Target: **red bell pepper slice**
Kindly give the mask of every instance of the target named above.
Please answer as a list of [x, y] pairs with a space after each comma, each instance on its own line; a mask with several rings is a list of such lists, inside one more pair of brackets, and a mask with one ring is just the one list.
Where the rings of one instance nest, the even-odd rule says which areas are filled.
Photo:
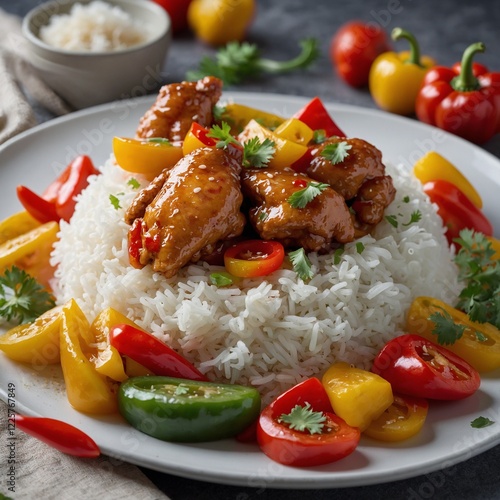
[[500, 73], [488, 73], [483, 65], [473, 64], [472, 60], [475, 54], [485, 50], [483, 43], [479, 42], [471, 45], [464, 51], [461, 63], [457, 63], [451, 68], [439, 66], [430, 69], [426, 74], [416, 100], [416, 114], [419, 120], [438, 127], [455, 134], [475, 143], [483, 143], [487, 141], [495, 134], [500, 132]]
[[489, 236], [493, 236], [493, 226], [480, 209], [473, 204], [466, 195], [453, 184], [447, 181], [441, 180], [430, 181], [424, 184], [423, 191], [429, 196], [430, 200], [438, 206], [438, 213], [447, 229], [445, 234], [450, 245], [459, 237], [461, 229], [471, 229]]
[[55, 204], [52, 202], [44, 199], [25, 186], [19, 185], [16, 189], [18, 198], [21, 203], [28, 213], [42, 224], [53, 221], [58, 222], [60, 218], [56, 210]]
[[320, 98], [316, 96], [307, 104], [293, 115], [293, 118], [297, 118], [307, 125], [313, 130], [324, 130], [327, 137], [335, 136], [346, 137], [346, 135], [337, 125], [331, 117]]
[[118, 324], [111, 328], [109, 334], [110, 344], [118, 350], [121, 354], [129, 357], [154, 373], [155, 375], [189, 379], [197, 381], [208, 381], [208, 378], [200, 372], [188, 361], [167, 345], [149, 333], [126, 324]]
[[100, 456], [100, 450], [98, 446], [92, 438], [79, 429], [65, 422], [51, 418], [39, 417], [27, 417], [16, 413], [15, 420], [16, 428], [21, 430], [55, 448], [63, 453], [79, 457], [90, 458], [94, 458]]
[[[313, 377], [303, 381], [281, 395], [262, 411], [257, 424], [257, 440], [263, 452], [272, 459], [282, 464], [302, 467], [320, 465], [333, 462], [345, 457], [354, 451], [360, 439], [360, 429], [349, 426], [340, 418], [334, 414], [328, 397], [319, 379]], [[290, 413], [297, 405], [305, 407], [309, 403], [311, 411], [323, 413], [325, 419], [321, 433], [312, 434], [307, 431], [293, 429], [287, 424], [280, 421], [282, 416]]]
[[387, 380], [391, 385], [394, 392], [402, 394], [426, 399], [449, 400], [458, 400], [472, 395], [480, 387], [480, 377], [478, 372], [467, 362], [447, 349], [424, 338], [414, 334], [405, 334], [388, 342], [374, 359], [372, 371]]

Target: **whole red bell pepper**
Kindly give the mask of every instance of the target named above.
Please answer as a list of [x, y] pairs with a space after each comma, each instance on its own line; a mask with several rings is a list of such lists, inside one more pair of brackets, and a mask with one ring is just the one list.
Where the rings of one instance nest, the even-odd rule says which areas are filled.
[[50, 221], [69, 220], [73, 214], [76, 203], [75, 197], [88, 185], [88, 177], [91, 175], [96, 175], [100, 173], [94, 166], [92, 161], [87, 155], [80, 155], [73, 160], [54, 182], [49, 185], [41, 196], [38, 195], [25, 186], [17, 186], [17, 192], [18, 198], [21, 203], [28, 212], [41, 223], [45, 223]]
[[500, 132], [500, 73], [488, 72], [485, 66], [473, 63], [474, 54], [485, 51], [484, 43], [478, 42], [469, 46], [464, 52], [461, 63], [457, 63], [450, 68], [439, 66], [430, 69], [424, 78], [423, 83], [416, 100], [416, 114], [419, 120], [455, 134], [475, 143], [483, 143], [489, 140], [495, 134]]

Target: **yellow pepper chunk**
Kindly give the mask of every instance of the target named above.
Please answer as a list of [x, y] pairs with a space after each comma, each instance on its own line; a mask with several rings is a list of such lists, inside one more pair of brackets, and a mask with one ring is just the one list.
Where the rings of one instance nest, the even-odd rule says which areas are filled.
[[372, 421], [378, 418], [393, 402], [393, 395], [390, 383], [374, 373], [354, 367], [345, 362], [339, 362], [332, 365], [325, 373], [322, 378], [322, 382], [330, 400], [334, 413], [344, 420], [347, 424], [358, 428], [362, 431], [366, 429]]
[[0, 349], [11, 359], [18, 362], [28, 363], [34, 366], [40, 367], [49, 364], [57, 364], [60, 360], [60, 349], [59, 334], [62, 317], [62, 306], [58, 306], [46, 312], [40, 316], [33, 322], [19, 325], [9, 330], [0, 337]]
[[491, 259], [494, 260], [499, 260], [500, 258], [500, 240], [497, 239], [492, 237], [487, 237], [488, 240], [491, 244], [491, 248], [496, 252], [492, 255]]
[[90, 358], [95, 348], [96, 339], [92, 335], [90, 331], [90, 324], [75, 300], [73, 299], [63, 306], [62, 322], [60, 336], [60, 358], [68, 400], [77, 411], [93, 414], [109, 414], [117, 411], [116, 384], [97, 372]]
[[113, 151], [117, 164], [123, 169], [130, 172], [144, 175], [148, 179], [153, 179], [166, 168], [171, 168], [183, 157], [182, 147], [171, 143], [166, 140], [141, 139], [137, 139], [118, 137], [113, 137]]
[[234, 135], [241, 133], [247, 124], [253, 119], [255, 120], [263, 126], [271, 130], [275, 129], [285, 120], [281, 116], [251, 107], [235, 103], [229, 103], [224, 106], [224, 111], [221, 117], [221, 120], [227, 122], [231, 127], [231, 133]]
[[434, 313], [449, 314], [455, 323], [466, 327], [461, 337], [452, 344], [447, 344], [443, 346], [458, 355], [480, 372], [486, 372], [494, 370], [500, 367], [500, 330], [490, 323], [479, 323], [471, 321], [467, 314], [451, 306], [440, 300], [430, 297], [417, 297], [413, 302], [408, 312], [406, 324], [406, 331], [416, 334], [437, 343], [437, 336], [432, 333], [435, 328], [435, 323], [429, 317]]
[[272, 131], [262, 126], [255, 120], [251, 120], [238, 137], [239, 141], [243, 143], [257, 136], [261, 142], [268, 139], [274, 142], [275, 146], [275, 152], [268, 165], [271, 168], [281, 169], [289, 167], [306, 153], [308, 147], [306, 146], [281, 137], [277, 135]]
[[314, 132], [310, 127], [300, 120], [296, 118], [291, 118], [286, 120], [273, 131], [278, 136], [285, 139], [307, 146], [312, 139], [314, 134]]
[[10, 216], [0, 222], [0, 245], [35, 228], [40, 226], [42, 224], [34, 218], [26, 211], [21, 211]]
[[441, 155], [435, 151], [430, 151], [414, 163], [413, 170], [414, 175], [424, 184], [430, 181], [439, 180], [445, 180], [455, 185], [477, 208], [481, 209], [483, 205], [480, 195], [469, 181], [454, 165]]

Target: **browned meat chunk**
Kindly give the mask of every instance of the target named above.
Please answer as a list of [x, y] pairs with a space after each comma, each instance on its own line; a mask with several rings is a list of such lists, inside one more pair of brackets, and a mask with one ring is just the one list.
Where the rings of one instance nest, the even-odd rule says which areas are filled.
[[353, 204], [353, 208], [356, 213], [356, 218], [361, 222], [366, 224], [375, 225], [379, 223], [383, 218], [385, 209], [394, 199], [396, 191], [394, 187], [390, 176], [379, 176], [364, 182], [357, 194], [355, 202]]
[[143, 210], [144, 202], [150, 200], [151, 192], [147, 192], [141, 201], [142, 192], [138, 194], [127, 214], [129, 224], [134, 217], [138, 217], [131, 229], [131, 235], [138, 220], [141, 225], [141, 241], [139, 253], [139, 267], [152, 262], [154, 270], [162, 273], [167, 277], [172, 277], [184, 266], [190, 262], [195, 262], [214, 251], [220, 241], [240, 235], [244, 228], [245, 220], [240, 210], [243, 199], [239, 181], [240, 163], [228, 155], [224, 150], [215, 148], [203, 148], [194, 151], [179, 161], [167, 174], [163, 184], [153, 181], [156, 186], [157, 192], [153, 199]]
[[303, 174], [299, 174], [290, 169], [278, 170], [264, 169], [247, 169], [242, 174], [242, 188], [244, 195], [250, 199], [254, 206], [249, 213], [250, 221], [257, 232], [262, 239], [273, 239], [281, 241], [286, 246], [302, 246], [305, 250], [312, 251], [326, 250], [333, 240], [343, 243], [352, 241], [354, 237], [354, 230], [352, 218], [343, 197], [334, 190], [328, 187], [312, 200], [303, 208], [294, 208], [288, 200], [293, 193], [305, 188], [312, 179]]
[[182, 141], [189, 130], [193, 121], [197, 122], [203, 126], [210, 126], [212, 122], [212, 110], [222, 94], [222, 81], [214, 77], [206, 77], [196, 82], [183, 82], [163, 86], [160, 90], [156, 101], [141, 119], [135, 137], [142, 138], [161, 137], [174, 141]]

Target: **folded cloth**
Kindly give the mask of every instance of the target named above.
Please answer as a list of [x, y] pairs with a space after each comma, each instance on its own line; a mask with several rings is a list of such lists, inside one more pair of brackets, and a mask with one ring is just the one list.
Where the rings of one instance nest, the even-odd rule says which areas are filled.
[[31, 103], [34, 102], [56, 116], [65, 114], [71, 111], [70, 107], [39, 78], [36, 71], [28, 61], [28, 55], [27, 42], [21, 32], [21, 21], [19, 17], [7, 13], [0, 9], [0, 65], [0, 144], [17, 134], [37, 124]]
[[2, 479], [0, 483], [0, 498], [24, 499], [31, 500], [36, 498], [43, 499], [72, 500], [90, 499], [121, 500], [126, 499], [157, 500], [168, 499], [136, 466], [105, 456], [93, 459], [79, 458], [63, 454], [44, 443], [18, 430], [9, 429], [9, 410], [5, 402], [0, 401], [0, 430], [2, 446], [0, 448], [0, 472]]

